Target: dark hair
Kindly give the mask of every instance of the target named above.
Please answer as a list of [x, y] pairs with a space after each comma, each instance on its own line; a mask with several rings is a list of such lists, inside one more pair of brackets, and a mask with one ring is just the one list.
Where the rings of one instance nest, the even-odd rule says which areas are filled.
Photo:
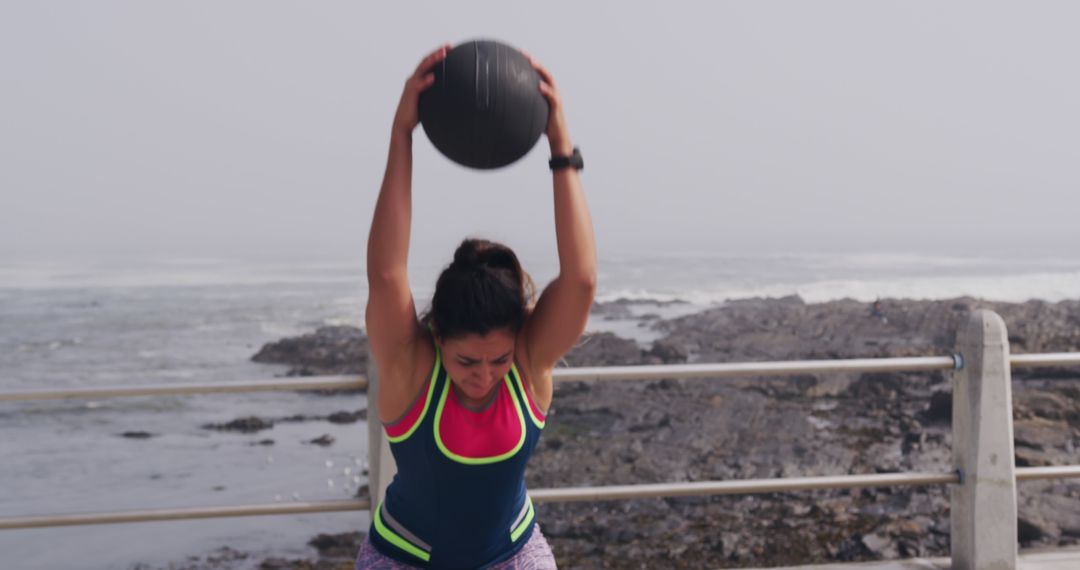
[[472, 334], [484, 335], [493, 330], [508, 328], [515, 334], [523, 327], [534, 293], [533, 281], [522, 268], [514, 252], [505, 245], [487, 240], [470, 238], [463, 241], [455, 252], [453, 262], [443, 270], [438, 279], [430, 308], [422, 320], [443, 338], [452, 338]]

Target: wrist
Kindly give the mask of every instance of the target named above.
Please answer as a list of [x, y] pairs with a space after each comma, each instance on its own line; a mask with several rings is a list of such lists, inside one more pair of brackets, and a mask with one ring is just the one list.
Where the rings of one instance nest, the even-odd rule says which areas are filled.
[[392, 129], [391, 134], [391, 141], [397, 141], [402, 143], [411, 144], [413, 129], [401, 126], [395, 124]]
[[579, 150], [575, 146], [569, 154], [561, 155], [553, 155], [548, 164], [551, 170], [555, 172], [562, 170], [568, 170], [579, 171], [584, 168], [584, 161]]

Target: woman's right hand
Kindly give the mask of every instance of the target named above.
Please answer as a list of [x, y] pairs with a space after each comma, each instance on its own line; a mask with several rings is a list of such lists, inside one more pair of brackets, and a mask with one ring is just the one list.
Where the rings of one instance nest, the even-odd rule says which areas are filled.
[[420, 93], [430, 87], [434, 81], [433, 68], [445, 58], [450, 48], [450, 44], [445, 44], [424, 58], [413, 73], [406, 81], [395, 117], [393, 127], [395, 134], [410, 134], [419, 122], [418, 104]]

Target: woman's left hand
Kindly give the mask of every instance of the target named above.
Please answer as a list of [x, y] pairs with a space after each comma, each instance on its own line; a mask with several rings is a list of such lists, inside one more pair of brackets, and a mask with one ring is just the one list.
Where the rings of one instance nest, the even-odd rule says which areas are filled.
[[566, 156], [572, 153], [573, 147], [566, 124], [561, 97], [550, 72], [530, 54], [524, 54], [532, 66], [539, 74], [541, 78], [539, 89], [549, 103], [549, 115], [545, 133], [548, 137], [552, 155]]
[[415, 70], [406, 81], [395, 116], [393, 124], [394, 132], [407, 135], [413, 131], [419, 122], [418, 105], [420, 94], [434, 83], [434, 69], [437, 64], [446, 58], [447, 54], [451, 48], [450, 44], [445, 44], [432, 52], [423, 59]]

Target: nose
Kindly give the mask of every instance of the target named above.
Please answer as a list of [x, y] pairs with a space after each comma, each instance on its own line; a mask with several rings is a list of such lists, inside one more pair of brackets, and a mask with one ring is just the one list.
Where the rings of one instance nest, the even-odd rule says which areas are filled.
[[489, 364], [484, 363], [479, 367], [478, 374], [480, 378], [488, 382], [492, 382], [496, 379], [497, 373], [496, 367]]

